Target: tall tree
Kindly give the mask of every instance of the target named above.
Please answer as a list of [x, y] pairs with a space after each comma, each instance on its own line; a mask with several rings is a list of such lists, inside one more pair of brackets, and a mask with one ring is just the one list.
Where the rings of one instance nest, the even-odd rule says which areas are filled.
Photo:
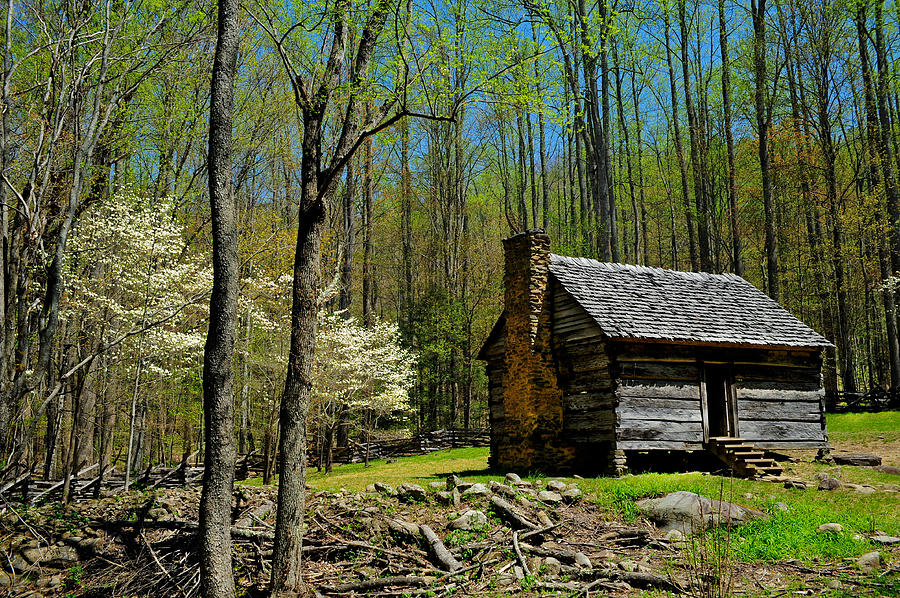
[[236, 63], [239, 47], [238, 0], [219, 0], [217, 41], [212, 73], [210, 114], [208, 171], [213, 240], [213, 288], [211, 296], [209, 326], [204, 353], [203, 384], [203, 401], [205, 425], [205, 465], [199, 514], [202, 594], [206, 598], [233, 598], [235, 591], [231, 560], [232, 549], [230, 528], [235, 458], [234, 427], [233, 355], [238, 293], [238, 249], [236, 208], [232, 190], [232, 119]]
[[735, 168], [735, 149], [732, 120], [731, 73], [731, 66], [728, 48], [728, 32], [726, 26], [725, 0], [718, 0], [719, 34], [720, 51], [722, 63], [721, 68], [723, 110], [724, 120], [723, 124], [724, 128], [727, 154], [727, 186], [732, 248], [732, 269], [734, 273], [742, 276], [744, 271], [737, 201], [738, 192]]
[[778, 265], [778, 239], [776, 233], [776, 219], [772, 185], [772, 177], [769, 150], [769, 138], [768, 133], [771, 117], [768, 100], [766, 36], [766, 0], [751, 0], [750, 8], [753, 27], [753, 40], [752, 38], [755, 116], [758, 138], [758, 152], [760, 167], [764, 213], [766, 267], [767, 281], [766, 288], [770, 297], [777, 301], [780, 297], [780, 283]]

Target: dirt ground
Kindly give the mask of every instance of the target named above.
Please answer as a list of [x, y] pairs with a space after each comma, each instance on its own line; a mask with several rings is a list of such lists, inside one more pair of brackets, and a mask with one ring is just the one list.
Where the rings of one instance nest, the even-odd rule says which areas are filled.
[[[551, 504], [536, 499], [539, 488], [517, 486], [514, 499], [507, 489], [492, 485], [490, 494], [443, 497], [428, 488], [421, 500], [412, 495], [392, 495], [390, 489], [365, 492], [318, 492], [309, 497], [305, 551], [306, 581], [321, 596], [374, 595], [534, 595], [539, 594], [632, 596], [695, 593], [715, 579], [742, 595], [889, 595], [897, 582], [894, 576], [891, 587], [860, 571], [854, 562], [803, 564], [797, 561], [747, 565], [725, 559], [717, 572], [715, 555], [725, 546], [668, 537], [645, 520], [630, 525], [610, 519], [608, 513], [585, 499]], [[10, 581], [0, 595], [33, 598], [55, 596], [197, 596], [199, 589], [199, 575], [194, 551], [199, 490], [190, 488], [87, 501], [66, 508], [51, 504], [24, 514], [7, 510], [0, 520], [3, 530], [0, 546], [8, 558], [31, 554], [25, 546], [51, 552], [74, 546], [80, 559], [74, 563], [40, 562]], [[244, 487], [235, 506], [234, 522], [241, 531], [235, 538], [235, 564], [241, 596], [262, 596], [268, 577], [276, 488]], [[415, 526], [424, 524], [437, 533], [462, 568], [456, 576], [447, 575], [446, 567], [422, 541]], [[488, 525], [475, 531], [449, 531], [450, 518], [471, 508], [489, 515]], [[537, 534], [513, 522], [491, 502], [501, 496], [522, 515], [537, 524]], [[415, 584], [358, 589], [364, 581], [402, 576]], [[886, 561], [898, 562], [900, 548], [883, 551]], [[524, 579], [522, 559], [537, 571]], [[515, 529], [522, 555], [517, 556], [513, 539]], [[555, 557], [560, 570], [553, 570], [547, 556]]]

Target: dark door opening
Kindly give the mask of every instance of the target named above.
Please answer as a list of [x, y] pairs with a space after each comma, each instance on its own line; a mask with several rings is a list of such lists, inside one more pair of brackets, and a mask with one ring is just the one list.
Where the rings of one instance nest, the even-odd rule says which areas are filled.
[[706, 420], [708, 437], [735, 436], [737, 432], [736, 427], [730, 371], [728, 365], [710, 364], [704, 364], [703, 369], [705, 393]]

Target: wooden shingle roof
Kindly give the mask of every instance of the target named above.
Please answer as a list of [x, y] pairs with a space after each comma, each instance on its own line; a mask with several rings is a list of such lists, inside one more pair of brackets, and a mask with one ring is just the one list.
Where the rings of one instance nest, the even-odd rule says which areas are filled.
[[606, 336], [613, 338], [690, 343], [779, 347], [816, 348], [832, 346], [829, 342], [751, 284], [737, 275], [683, 272], [647, 267], [598, 262], [592, 259], [567, 257], [551, 254], [550, 271], [568, 293], [584, 308]]

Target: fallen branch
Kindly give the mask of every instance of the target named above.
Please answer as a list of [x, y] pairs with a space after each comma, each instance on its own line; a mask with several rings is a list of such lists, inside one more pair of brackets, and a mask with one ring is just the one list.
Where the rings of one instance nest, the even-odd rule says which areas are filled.
[[512, 535], [512, 542], [515, 553], [517, 557], [525, 575], [531, 577], [532, 573], [520, 548], [518, 540], [518, 532], [513, 530]]
[[491, 496], [491, 502], [498, 511], [508, 519], [519, 526], [531, 530], [539, 529], [539, 526], [529, 520], [511, 504], [498, 496]]
[[423, 537], [425, 538], [434, 557], [452, 573], [453, 573], [463, 568], [462, 564], [456, 560], [433, 530], [428, 525], [420, 524], [419, 529]]
[[417, 576], [395, 576], [393, 577], [377, 578], [354, 582], [350, 582], [333, 586], [320, 586], [319, 591], [323, 593], [336, 593], [363, 592], [380, 589], [392, 586], [424, 586], [430, 584], [433, 580], [433, 578]]

